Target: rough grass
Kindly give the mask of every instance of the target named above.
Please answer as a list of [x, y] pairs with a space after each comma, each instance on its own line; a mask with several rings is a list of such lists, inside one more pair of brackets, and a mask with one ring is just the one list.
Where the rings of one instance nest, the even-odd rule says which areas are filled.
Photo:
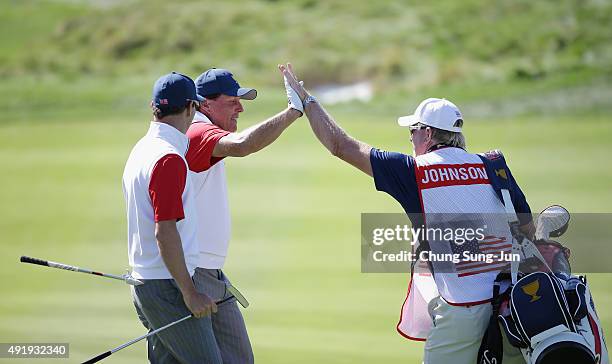
[[27, 120], [34, 111], [40, 118], [77, 117], [110, 117], [109, 111], [134, 112], [147, 104], [152, 83], [160, 75], [175, 69], [196, 76], [209, 67], [226, 67], [233, 71], [242, 83], [258, 88], [269, 108], [283, 100], [276, 63], [291, 60], [309, 88], [324, 83], [345, 83], [360, 80], [371, 81], [376, 97], [369, 104], [347, 104], [341, 111], [357, 115], [366, 112], [389, 117], [410, 112], [421, 99], [432, 96], [451, 98], [473, 117], [486, 118], [536, 114], [552, 115], [609, 113], [612, 75], [612, 32], [608, 30], [612, 15], [609, 2], [568, 0], [553, 4], [513, 1], [496, 4], [475, 0], [458, 3], [448, 0], [432, 3], [384, 1], [371, 2], [302, 0], [289, 2], [267, 1], [215, 2], [183, 1], [177, 6], [160, 1], [86, 1], [0, 0], [0, 97], [1, 121]]
[[3, 48], [11, 51], [0, 57], [0, 73], [6, 76], [41, 74], [114, 76], [137, 73], [157, 74], [169, 67], [176, 67], [186, 72], [195, 73], [212, 66], [229, 68], [257, 83], [276, 84], [276, 78], [265, 72], [270, 66], [288, 58], [302, 65], [304, 79], [311, 84], [371, 80], [383, 89], [389, 85], [412, 90], [425, 86], [454, 84], [469, 81], [489, 82], [525, 79], [534, 80], [586, 69], [602, 74], [611, 71], [612, 59], [610, 23], [612, 19], [611, 3], [603, 1], [566, 0], [554, 3], [519, 0], [497, 3], [475, 0], [458, 2], [447, 0], [429, 3], [386, 0], [373, 2], [300, 0], [291, 2], [271, 1], [209, 2], [181, 1], [180, 6], [158, 0], [146, 1], [110, 2], [111, 6], [96, 6], [100, 2], [76, 2], [14, 1], [3, 0], [1, 17]]

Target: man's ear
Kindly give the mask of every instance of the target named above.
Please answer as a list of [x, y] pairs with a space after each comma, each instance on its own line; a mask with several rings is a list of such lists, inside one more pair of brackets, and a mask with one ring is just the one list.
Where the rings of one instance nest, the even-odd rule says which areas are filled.
[[208, 112], [210, 108], [209, 100], [208, 99], [204, 99], [200, 104], [198, 111], [202, 112], [200, 113]]
[[426, 131], [426, 133], [427, 137], [426, 142], [428, 142], [432, 141], [433, 131], [430, 127], [427, 127], [425, 131]]

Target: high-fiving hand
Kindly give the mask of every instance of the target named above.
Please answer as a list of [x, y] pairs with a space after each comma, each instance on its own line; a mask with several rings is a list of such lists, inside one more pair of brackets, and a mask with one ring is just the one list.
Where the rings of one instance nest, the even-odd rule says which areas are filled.
[[289, 63], [285, 65], [279, 64], [278, 67], [280, 71], [284, 78], [284, 81], [289, 103], [289, 107], [291, 107], [303, 113], [304, 113], [303, 102], [308, 95], [307, 91], [303, 88], [303, 81], [298, 81], [298, 80], [293, 71], [292, 65]]
[[286, 77], [284, 77], [284, 83], [286, 91], [288, 102], [288, 107], [292, 108], [300, 112], [301, 114], [300, 116], [304, 114], [304, 109], [302, 101], [299, 96], [294, 89], [290, 86]]

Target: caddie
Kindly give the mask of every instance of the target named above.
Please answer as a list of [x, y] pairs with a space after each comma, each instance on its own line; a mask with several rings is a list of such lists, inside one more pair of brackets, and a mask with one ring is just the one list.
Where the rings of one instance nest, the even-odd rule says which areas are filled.
[[[505, 216], [504, 206], [492, 184], [494, 179], [487, 170], [488, 158], [495, 159], [504, 158], [498, 151], [481, 156], [468, 152], [462, 130], [464, 122], [462, 114], [456, 105], [446, 99], [430, 98], [420, 103], [413, 114], [398, 118], [399, 125], [409, 129], [414, 156], [377, 149], [350, 136], [339, 126], [315, 98], [306, 91], [289, 65], [278, 65], [289, 85], [299, 96], [311, 126], [317, 138], [333, 155], [352, 165], [373, 178], [376, 189], [387, 193], [399, 202], [409, 217], [422, 216], [428, 228], [435, 216], [442, 219], [449, 214], [456, 216]], [[439, 265], [433, 264], [433, 272], [426, 270], [411, 274], [407, 297], [403, 305], [397, 329], [400, 334], [408, 339], [425, 341], [424, 363], [434, 364], [447, 363], [471, 364], [476, 362], [479, 347], [491, 314], [490, 302], [494, 279], [504, 264], [492, 263], [455, 265], [452, 270], [437, 271]], [[506, 218], [493, 222], [494, 235], [488, 236], [482, 241], [465, 244], [464, 248], [475, 252], [491, 249], [510, 251], [512, 237]], [[517, 212], [521, 213], [521, 231], [531, 237], [534, 229], [530, 216], [530, 207], [508, 168], [505, 177], [510, 180], [510, 195]], [[524, 362], [518, 349], [504, 344], [504, 364]], [[443, 246], [430, 243], [428, 248], [434, 253]]]
[[148, 358], [151, 363], [186, 363], [195, 364], [219, 362], [213, 351], [216, 346], [215, 338], [211, 334], [210, 314], [216, 311], [215, 302], [206, 294], [198, 293], [192, 278], [199, 260], [199, 251], [197, 239], [197, 212], [195, 206], [194, 188], [185, 158], [189, 141], [185, 134], [202, 99], [196, 92], [196, 88], [192, 78], [173, 72], [158, 79], [154, 85], [151, 106], [153, 110], [153, 119], [145, 136], [140, 139], [133, 148], [126, 163], [123, 175], [123, 190], [127, 208], [128, 255], [133, 277], [142, 281], [143, 285], [131, 286], [134, 303], [139, 318], [144, 326], [151, 331], [193, 313], [196, 318], [190, 319], [147, 338]]
[[273, 143], [286, 128], [302, 115], [302, 107], [299, 99], [294, 99], [287, 108], [266, 120], [238, 132], [238, 116], [244, 111], [241, 101], [246, 100], [254, 100], [258, 94], [255, 89], [241, 87], [229, 70], [212, 68], [202, 73], [195, 81], [199, 96], [204, 98], [187, 133], [190, 143], [186, 158], [193, 173], [193, 181], [195, 192], [195, 203], [199, 212], [197, 222], [199, 229], [197, 237], [200, 252], [194, 278], [197, 289], [219, 302], [218, 311], [212, 315], [212, 326], [209, 333], [215, 337], [217, 347], [212, 349], [221, 357], [223, 363], [249, 364], [255, 360], [244, 321], [235, 299], [226, 288], [229, 280], [222, 270], [226, 259], [230, 240], [231, 225], [224, 157], [243, 157], [258, 151]]

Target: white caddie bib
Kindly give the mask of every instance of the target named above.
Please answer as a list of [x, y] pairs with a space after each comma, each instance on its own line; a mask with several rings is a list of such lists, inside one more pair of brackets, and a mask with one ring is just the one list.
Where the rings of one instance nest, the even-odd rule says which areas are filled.
[[[478, 155], [469, 153], [459, 148], [447, 147], [416, 157], [416, 178], [427, 228], [465, 226], [484, 227], [482, 238], [459, 244], [436, 237], [428, 239], [431, 253], [437, 256], [454, 254], [463, 257], [465, 252], [471, 256], [510, 253], [512, 246], [512, 237], [506, 220], [498, 218], [505, 212], [504, 207], [490, 183], [483, 163]], [[451, 305], [472, 305], [486, 303], [491, 299], [494, 278], [507, 263], [495, 260], [489, 261], [462, 261], [456, 262], [440, 261], [430, 261], [434, 271], [433, 276], [424, 262], [417, 263], [417, 269], [413, 272], [397, 329], [405, 337], [417, 340], [425, 340], [431, 328], [432, 322], [428, 310], [429, 302], [439, 295]]]

